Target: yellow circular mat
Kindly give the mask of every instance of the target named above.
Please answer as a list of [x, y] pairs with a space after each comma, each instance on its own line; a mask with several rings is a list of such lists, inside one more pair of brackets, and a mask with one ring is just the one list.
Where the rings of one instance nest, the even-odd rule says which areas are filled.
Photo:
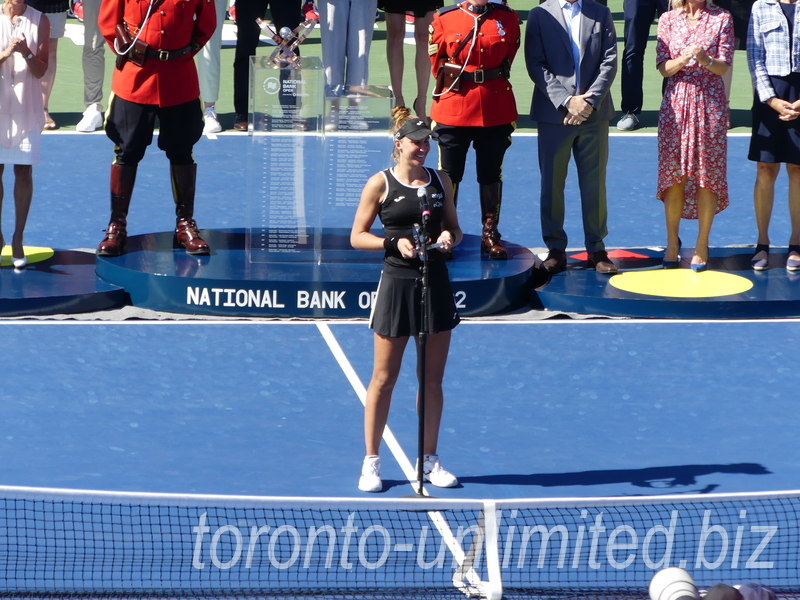
[[[23, 248], [29, 264], [43, 261], [51, 258], [54, 254], [54, 250], [50, 248], [40, 247], [34, 247], [24, 246]], [[11, 266], [12, 262], [12, 252], [11, 245], [8, 244], [3, 247], [0, 262], [0, 266]]]
[[680, 268], [678, 269], [662, 269], [626, 272], [611, 277], [609, 283], [614, 287], [621, 290], [638, 294], [656, 296], [682, 298], [703, 298], [733, 295], [749, 291], [753, 286], [753, 282], [746, 278], [726, 272], [714, 271], [708, 271], [696, 273], [690, 269]]

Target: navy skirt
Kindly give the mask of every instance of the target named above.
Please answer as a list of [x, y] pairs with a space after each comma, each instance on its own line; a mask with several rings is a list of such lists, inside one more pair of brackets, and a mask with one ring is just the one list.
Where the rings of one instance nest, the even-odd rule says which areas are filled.
[[[800, 118], [785, 122], [780, 120], [776, 111], [772, 108], [755, 97], [752, 112], [752, 134], [748, 158], [752, 161], [771, 163], [787, 163], [800, 165]], [[770, 79], [775, 90], [777, 97], [793, 103], [800, 98], [800, 73], [794, 72], [784, 77], [771, 76]]]

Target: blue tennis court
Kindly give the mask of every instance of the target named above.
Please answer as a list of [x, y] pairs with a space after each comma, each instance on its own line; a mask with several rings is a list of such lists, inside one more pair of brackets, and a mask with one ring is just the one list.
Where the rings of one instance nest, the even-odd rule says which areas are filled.
[[[464, 322], [454, 333], [445, 384], [446, 401], [438, 454], [459, 480], [457, 489], [426, 488], [444, 504], [410, 504], [417, 433], [413, 352], [410, 348], [396, 391], [382, 452], [384, 492], [366, 495], [356, 488], [363, 453], [362, 400], [372, 367], [372, 334], [364, 321], [136, 322], [0, 322], [0, 350], [6, 358], [2, 379], [1, 485], [68, 490], [4, 490], [0, 519], [10, 535], [0, 546], [0, 580], [22, 597], [30, 590], [77, 591], [126, 597], [120, 590], [165, 590], [167, 596], [213, 597], [216, 590], [250, 590], [243, 596], [294, 597], [308, 586], [357, 596], [363, 588], [389, 597], [418, 596], [429, 585], [442, 597], [528, 597], [548, 589], [557, 596], [589, 589], [604, 597], [611, 591], [640, 599], [653, 570], [672, 563], [695, 568], [698, 582], [765, 577], [786, 597], [796, 597], [797, 497], [793, 495], [800, 469], [796, 456], [797, 321], [532, 320], [519, 316]], [[25, 244], [71, 249], [94, 248], [107, 219], [108, 140], [100, 134], [46, 136]], [[609, 247], [657, 246], [663, 243], [663, 208], [654, 198], [655, 137], [633, 136], [611, 138]], [[198, 221], [203, 228], [247, 227], [246, 177], [240, 166], [249, 141], [243, 136], [223, 135], [198, 143]], [[540, 245], [535, 136], [518, 135], [506, 160], [503, 235], [533, 249]], [[712, 245], [746, 245], [755, 241], [751, 199], [755, 167], [745, 160], [747, 137], [729, 138], [731, 207], [715, 219]], [[172, 209], [166, 160], [153, 150], [141, 165], [129, 221], [130, 234], [170, 230]], [[360, 527], [349, 568], [346, 544], [309, 559], [313, 544], [303, 511], [321, 515], [313, 523], [336, 533]], [[464, 232], [478, 234], [477, 188], [467, 172], [459, 209]], [[785, 175], [778, 182], [772, 235], [778, 245], [788, 236]], [[574, 172], [568, 181], [567, 229], [576, 243], [580, 224]], [[405, 531], [391, 548], [391, 570], [382, 569], [390, 547], [374, 542], [383, 527]], [[445, 546], [453, 568], [433, 557]], [[74, 155], [85, 165], [75, 186]], [[635, 562], [622, 560], [635, 543]], [[740, 501], [735, 494], [765, 492]], [[485, 533], [487, 557], [479, 559]], [[561, 532], [560, 553], [552, 534]]]
[[[2, 326], [1, 351], [18, 366], [5, 369], [3, 389], [3, 485], [128, 491], [281, 496], [363, 496], [355, 487], [363, 454], [361, 393], [371, 374], [371, 332], [364, 323], [191, 323], [49, 324], [7, 323]], [[460, 488], [428, 491], [447, 498], [516, 498], [794, 490], [799, 474], [794, 450], [797, 426], [795, 349], [798, 341], [795, 322], [555, 322], [471, 322], [456, 329], [445, 383], [446, 403], [440, 445], [441, 460], [460, 478]], [[405, 496], [413, 491], [404, 472], [416, 455], [415, 379], [410, 359], [397, 386], [389, 424], [399, 447], [383, 447], [385, 497]]]
[[[343, 354], [337, 356], [315, 323], [174, 324], [2, 324], [0, 341], [8, 356], [19, 357], [17, 368], [5, 369], [4, 390], [5, 449], [16, 457], [3, 468], [6, 484], [121, 490], [277, 495], [352, 496], [362, 454], [360, 388], [368, 384], [371, 367], [371, 334], [365, 323], [333, 323], [328, 328]], [[464, 485], [439, 494], [487, 498], [788, 489], [796, 487], [791, 448], [794, 413], [788, 404], [798, 381], [794, 358], [796, 322], [481, 323], [467, 323], [456, 331], [446, 379], [447, 399], [440, 454]], [[109, 140], [101, 134], [47, 134], [41, 166], [35, 169], [35, 196], [25, 243], [60, 248], [94, 248], [107, 218], [107, 176], [112, 153]], [[612, 136], [609, 172], [609, 247], [653, 246], [663, 243], [663, 205], [653, 198], [657, 138], [647, 135]], [[244, 135], [222, 135], [199, 142], [198, 223], [207, 228], [247, 227], [246, 174], [241, 167], [252, 143]], [[540, 245], [535, 135], [517, 135], [506, 159], [503, 234], [511, 241], [533, 247]], [[755, 167], [745, 159], [748, 137], [732, 136], [729, 141], [730, 208], [717, 216], [711, 236], [714, 246], [748, 244], [756, 232], [750, 199]], [[172, 212], [167, 163], [153, 147], [140, 168], [129, 221], [130, 234], [169, 230]], [[413, 355], [410, 349], [389, 422], [404, 456], [414, 458], [415, 442]], [[464, 232], [478, 234], [477, 187], [468, 171], [459, 208]], [[400, 464], [385, 448], [384, 475], [389, 481], [387, 496], [409, 493]], [[786, 177], [780, 175], [772, 233], [775, 243], [789, 236], [785, 211]], [[575, 241], [580, 221], [575, 172], [567, 182], [567, 228]], [[75, 187], [74, 156], [82, 156], [84, 188]]]

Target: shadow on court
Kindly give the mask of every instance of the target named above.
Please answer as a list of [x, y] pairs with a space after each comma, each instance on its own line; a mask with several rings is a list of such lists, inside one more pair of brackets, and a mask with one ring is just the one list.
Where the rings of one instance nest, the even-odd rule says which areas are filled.
[[[461, 477], [460, 481], [465, 484], [472, 484], [554, 487], [571, 486], [587, 486], [617, 484], [629, 484], [636, 487], [652, 489], [668, 489], [693, 485], [697, 485], [699, 477], [717, 474], [766, 475], [771, 473], [766, 467], [752, 462], [726, 465], [718, 464], [653, 467], [640, 469], [600, 470], [578, 472], [543, 474], [503, 474], [473, 477]], [[719, 486], [715, 484], [708, 484], [698, 493], [707, 493]]]

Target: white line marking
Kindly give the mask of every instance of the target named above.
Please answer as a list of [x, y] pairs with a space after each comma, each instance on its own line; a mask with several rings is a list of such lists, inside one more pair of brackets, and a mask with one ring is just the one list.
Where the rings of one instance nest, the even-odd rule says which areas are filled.
[[[11, 326], [120, 326], [137, 327], [160, 326], [182, 326], [186, 327], [207, 326], [303, 326], [327, 324], [364, 326], [368, 322], [368, 318], [356, 319], [323, 319], [295, 320], [279, 318], [271, 320], [243, 318], [238, 320], [192, 319], [194, 318], [162, 320], [89, 320], [83, 321], [53, 320], [47, 315], [41, 315], [38, 320], [17, 319], [12, 321], [0, 319], [0, 327]], [[459, 326], [505, 325], [512, 326], [625, 326], [645, 324], [656, 325], [704, 324], [709, 325], [773, 324], [796, 323], [798, 319], [790, 318], [762, 319], [673, 319], [613, 318], [596, 316], [580, 319], [558, 319], [546, 318], [533, 320], [524, 318], [514, 319], [495, 318], [491, 317], [464, 317]]]
[[[327, 344], [334, 357], [364, 406], [366, 402], [366, 389], [346, 356], [327, 323], [317, 323], [317, 327]], [[387, 424], [384, 431], [383, 438], [395, 458], [415, 491], [417, 487], [416, 471], [397, 440]], [[427, 513], [443, 538], [459, 566], [463, 564], [465, 557], [465, 553], [455, 538], [447, 522], [439, 511], [427, 511]], [[481, 580], [474, 569], [470, 567], [465, 576], [475, 585]], [[427, 489], [422, 491], [428, 496]]]
[[[317, 327], [338, 363], [363, 405], [366, 405], [366, 389], [326, 323], [317, 323]], [[386, 426], [383, 437], [384, 440], [406, 476], [413, 487], [416, 482], [416, 472], [390, 428]]]

